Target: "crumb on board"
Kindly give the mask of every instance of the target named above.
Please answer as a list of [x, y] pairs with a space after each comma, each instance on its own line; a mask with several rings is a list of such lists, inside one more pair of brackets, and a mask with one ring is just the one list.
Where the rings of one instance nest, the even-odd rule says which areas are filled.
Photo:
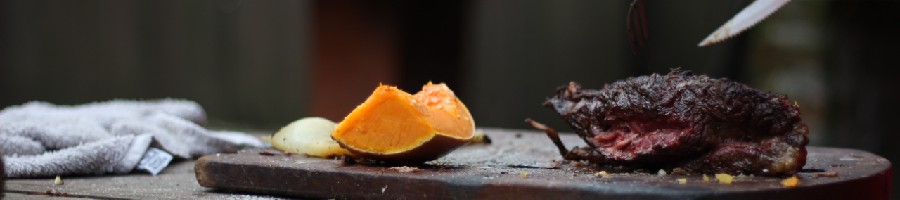
[[688, 175], [689, 173], [685, 170], [683, 168], [677, 167], [673, 169], [672, 170], [670, 174], [675, 175]]
[[483, 130], [475, 130], [475, 132], [472, 141], [468, 144], [490, 144], [493, 142], [492, 141], [489, 136], [486, 135]]
[[818, 173], [814, 176], [819, 177], [837, 177], [838, 175], [838, 173], [834, 171], [827, 171], [829, 172]]
[[561, 165], [562, 163], [559, 161], [554, 160], [549, 164], [551, 165], [546, 168], [550, 169], [558, 169]]
[[55, 180], [53, 182], [54, 185], [63, 185], [64, 183], [60, 176], [56, 176]]
[[687, 179], [685, 178], [678, 178], [677, 180], [678, 184], [683, 184], [681, 185], [687, 184]]
[[610, 174], [605, 171], [601, 171], [596, 173], [595, 172], [594, 176], [599, 177], [605, 177], [603, 178], [609, 177], [612, 175]]
[[660, 169], [657, 174], [659, 176], [663, 176], [667, 175], [667, 173], [664, 169]]
[[781, 184], [786, 187], [797, 187], [799, 184], [799, 179], [795, 176], [791, 176], [793, 177], [787, 178], [781, 181]]
[[403, 167], [391, 167], [388, 169], [395, 170], [396, 170], [401, 173], [413, 173], [421, 171], [419, 168], [415, 167], [401, 166]]
[[734, 177], [728, 174], [715, 174], [715, 178], [718, 180], [719, 184], [728, 184], [728, 185], [732, 184]]
[[529, 173], [525, 172], [520, 172], [519, 175], [520, 178], [524, 178], [528, 177]]
[[708, 182], [710, 181], [709, 177], [705, 174], [704, 173], [702, 178], [703, 182]]
[[41, 194], [56, 197], [69, 197], [69, 194], [66, 192], [62, 192], [55, 189], [49, 188], [48, 189], [42, 192], [37, 194]]

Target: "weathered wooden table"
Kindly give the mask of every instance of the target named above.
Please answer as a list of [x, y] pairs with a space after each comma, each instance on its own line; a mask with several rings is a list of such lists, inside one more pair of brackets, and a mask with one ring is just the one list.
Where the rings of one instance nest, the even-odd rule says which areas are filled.
[[[208, 155], [196, 161], [180, 161], [157, 176], [137, 174], [97, 177], [63, 177], [65, 185], [53, 186], [51, 179], [16, 179], [7, 182], [6, 199], [43, 199], [62, 195], [71, 198], [152, 199], [278, 199], [284, 197], [410, 199], [430, 198], [531, 199], [594, 199], [598, 198], [627, 199], [700, 199], [704, 198], [753, 199], [837, 198], [848, 197], [869, 199], [889, 198], [891, 165], [885, 158], [859, 150], [833, 148], [811, 147], [805, 172], [799, 173], [800, 185], [796, 188], [786, 188], [780, 184], [781, 178], [753, 177], [736, 178], [733, 184], [727, 185], [703, 181], [700, 175], [658, 175], [654, 172], [646, 173], [614, 173], [608, 177], [595, 177], [596, 170], [571, 163], [558, 164], [559, 156], [555, 148], [543, 134], [531, 131], [484, 129], [495, 143], [488, 145], [480, 144], [464, 147], [426, 166], [419, 166], [417, 172], [405, 172], [386, 166], [343, 165], [340, 160], [319, 159], [296, 155], [282, 155], [273, 150], [248, 150], [240, 153]], [[583, 144], [573, 135], [563, 135], [563, 141], [569, 145]], [[687, 184], [676, 183], [681, 178], [687, 179]]]
[[36, 179], [13, 179], [7, 181], [3, 199], [58, 199], [62, 197], [73, 199], [285, 199], [268, 195], [220, 192], [216, 192], [198, 185], [194, 171], [195, 160], [177, 162], [165, 169], [161, 174], [154, 176], [147, 174], [136, 174], [90, 177], [62, 177], [64, 184], [55, 186], [52, 178]]

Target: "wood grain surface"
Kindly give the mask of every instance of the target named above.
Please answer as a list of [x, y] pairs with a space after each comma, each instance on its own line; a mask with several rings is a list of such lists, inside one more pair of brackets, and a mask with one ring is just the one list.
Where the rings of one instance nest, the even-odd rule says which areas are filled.
[[[799, 187], [791, 188], [781, 185], [782, 177], [736, 177], [732, 184], [720, 184], [709, 174], [711, 181], [705, 182], [700, 174], [684, 175], [660, 175], [656, 172], [616, 172], [607, 177], [599, 177], [594, 174], [601, 170], [576, 162], [559, 162], [560, 158], [555, 148], [545, 136], [537, 132], [495, 129], [483, 129], [492, 139], [494, 144], [477, 144], [464, 147], [438, 160], [414, 167], [419, 171], [403, 172], [394, 166], [346, 165], [340, 160], [313, 158], [297, 155], [285, 155], [271, 149], [248, 150], [235, 154], [216, 154], [203, 157], [196, 162], [195, 171], [199, 185], [220, 191], [260, 193], [315, 198], [429, 199], [644, 199], [807, 199], [811, 198], [832, 199], [886, 199], [890, 197], [891, 173], [892, 167], [889, 161], [879, 156], [859, 150], [821, 147], [809, 147], [808, 161], [804, 171], [797, 174], [800, 180]], [[583, 144], [575, 135], [563, 135], [563, 141], [568, 145]], [[679, 184], [677, 179], [686, 179], [686, 184]]]

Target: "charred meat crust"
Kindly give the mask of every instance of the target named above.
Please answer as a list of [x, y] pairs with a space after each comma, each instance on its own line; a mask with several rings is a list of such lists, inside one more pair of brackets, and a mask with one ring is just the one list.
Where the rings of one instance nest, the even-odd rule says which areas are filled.
[[543, 104], [558, 113], [589, 146], [568, 151], [565, 159], [590, 161], [594, 163], [653, 168], [680, 167], [690, 171], [716, 173], [721, 172], [766, 175], [780, 175], [796, 173], [805, 163], [808, 130], [801, 120], [798, 104], [788, 100], [785, 96], [757, 90], [743, 84], [724, 79], [716, 79], [684, 71], [674, 70], [666, 75], [653, 75], [629, 78], [606, 85], [600, 90], [582, 89], [578, 83], [572, 82], [558, 89], [555, 95]]

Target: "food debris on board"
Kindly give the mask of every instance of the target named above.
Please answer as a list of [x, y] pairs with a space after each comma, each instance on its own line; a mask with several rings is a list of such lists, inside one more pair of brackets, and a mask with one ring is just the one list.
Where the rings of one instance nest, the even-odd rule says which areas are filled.
[[529, 174], [530, 173], [524, 172], [520, 172], [519, 175], [520, 178], [527, 178]]
[[577, 167], [581, 167], [587, 165], [585, 162], [577, 161], [579, 162], [575, 162], [574, 165]]
[[417, 167], [402, 166], [400, 167], [391, 167], [388, 169], [399, 171], [397, 172], [404, 173], [415, 173], [421, 171], [421, 169]]
[[780, 183], [785, 187], [797, 187], [799, 184], [799, 178], [795, 176], [793, 176], [788, 178], [787, 178], [781, 181]]
[[47, 196], [58, 197], [69, 197], [69, 193], [67, 192], [62, 192], [53, 188], [48, 188], [41, 193], [37, 193], [35, 194], [49, 195]]
[[689, 175], [689, 173], [685, 170], [683, 168], [677, 167], [671, 170], [673, 171], [669, 174], [676, 175]]
[[492, 142], [491, 138], [484, 133], [484, 131], [480, 130], [476, 130], [473, 137], [472, 141], [469, 143], [470, 145], [479, 144], [491, 144]]
[[53, 185], [63, 185], [64, 183], [60, 176], [56, 176], [53, 182]]
[[611, 174], [610, 174], [605, 171], [602, 171], [595, 173], [594, 176], [606, 178], [611, 176]]
[[818, 173], [814, 176], [819, 177], [837, 177], [838, 175], [838, 173], [834, 171], [828, 171], [826, 172]]
[[732, 184], [734, 177], [728, 174], [725, 174], [721, 173], [719, 174], [715, 174], [715, 178], [718, 180], [719, 184], [723, 184], [728, 185]]
[[677, 181], [678, 184], [683, 184], [681, 185], [687, 184], [687, 179], [685, 178], [678, 178]]

